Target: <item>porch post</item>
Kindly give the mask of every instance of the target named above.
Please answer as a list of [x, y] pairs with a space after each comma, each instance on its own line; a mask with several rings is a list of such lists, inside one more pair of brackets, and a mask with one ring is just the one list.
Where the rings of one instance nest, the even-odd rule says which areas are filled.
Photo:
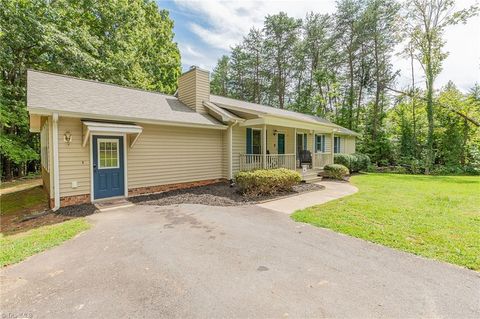
[[267, 143], [267, 135], [266, 137], [267, 132], [266, 127], [267, 127], [265, 123], [263, 126], [262, 139], [262, 144], [263, 162], [263, 168], [266, 169], [267, 167], [267, 157], [266, 153]]
[[294, 166], [296, 169], [297, 165], [296, 167], [297, 160], [296, 162], [297, 158], [297, 144], [296, 146], [297, 142], [297, 128], [294, 128]]
[[332, 130], [331, 137], [331, 164], [335, 163], [334, 162], [334, 133]]
[[228, 126], [227, 131], [227, 179], [231, 181], [233, 179], [232, 164], [232, 157], [233, 159], [232, 152], [232, 139], [233, 135], [232, 133], [233, 129], [233, 125], [235, 125], [236, 124], [232, 124]]
[[315, 130], [312, 130], [312, 169], [316, 167], [315, 166], [316, 160], [315, 162], [316, 156], [316, 149], [315, 151], [316, 137]]

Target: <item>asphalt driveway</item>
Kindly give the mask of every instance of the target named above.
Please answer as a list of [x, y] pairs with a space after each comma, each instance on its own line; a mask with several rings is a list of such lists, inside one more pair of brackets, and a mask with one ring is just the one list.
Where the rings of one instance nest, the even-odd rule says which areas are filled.
[[287, 215], [256, 206], [240, 207], [212, 207], [197, 205], [161, 206], [136, 206], [92, 215], [89, 219], [95, 224], [93, 228], [61, 246], [35, 256], [19, 264], [2, 269], [1, 309], [2, 315], [42, 318], [51, 318], [196, 317], [342, 317], [361, 318], [384, 317], [394, 318], [423, 317], [480, 318], [480, 274], [451, 265], [421, 258], [322, 229], [293, 222]]

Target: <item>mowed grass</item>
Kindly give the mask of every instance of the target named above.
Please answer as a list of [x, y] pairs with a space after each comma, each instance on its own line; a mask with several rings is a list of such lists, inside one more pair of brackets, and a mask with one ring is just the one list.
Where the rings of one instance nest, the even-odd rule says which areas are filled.
[[427, 257], [463, 266], [480, 271], [480, 177], [450, 176], [446, 177], [385, 174], [366, 174], [351, 177], [351, 183], [359, 188], [359, 193], [321, 205], [295, 212], [292, 216], [294, 220], [322, 227], [384, 245]]
[[45, 226], [19, 234], [8, 236], [0, 235], [0, 266], [3, 266], [15, 263], [21, 261], [30, 256], [50, 248], [58, 245], [90, 227], [90, 225], [84, 218], [79, 218], [53, 225]]
[[0, 209], [1, 215], [6, 215], [20, 212], [34, 210], [32, 211], [40, 210], [47, 207], [48, 200], [48, 196], [41, 186], [37, 186], [32, 188], [12, 193], [2, 195], [0, 198]]

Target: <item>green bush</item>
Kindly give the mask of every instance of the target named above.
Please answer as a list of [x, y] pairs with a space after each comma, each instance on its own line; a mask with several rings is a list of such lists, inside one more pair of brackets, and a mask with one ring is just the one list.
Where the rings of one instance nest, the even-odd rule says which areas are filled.
[[241, 192], [246, 195], [251, 197], [274, 194], [280, 192], [292, 191], [293, 186], [301, 182], [301, 176], [297, 171], [281, 168], [277, 169], [246, 171], [238, 172], [235, 177], [236, 184]]
[[348, 168], [350, 172], [366, 171], [371, 164], [370, 159], [367, 155], [359, 153], [352, 154], [334, 154], [334, 163], [342, 165]]
[[353, 158], [350, 154], [335, 154], [334, 157], [334, 163], [342, 165], [350, 169]]
[[347, 167], [343, 165], [339, 164], [329, 164], [324, 167], [324, 176], [330, 178], [338, 179], [339, 180], [343, 180], [348, 174], [349, 176], [349, 171]]
[[354, 153], [356, 154], [352, 154], [357, 158], [356, 164], [357, 164], [356, 170], [354, 170], [354, 172], [363, 171], [367, 171], [369, 166], [371, 165], [371, 161], [368, 155], [360, 153]]

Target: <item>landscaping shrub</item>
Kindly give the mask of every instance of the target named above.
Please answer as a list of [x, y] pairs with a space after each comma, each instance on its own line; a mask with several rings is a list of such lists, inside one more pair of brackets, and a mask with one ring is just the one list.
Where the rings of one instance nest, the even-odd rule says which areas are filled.
[[334, 163], [342, 165], [348, 168], [350, 172], [366, 171], [371, 164], [370, 159], [367, 155], [359, 153], [352, 154], [334, 154]]
[[350, 169], [352, 160], [352, 156], [348, 154], [335, 154], [334, 157], [334, 163], [342, 165]]
[[347, 167], [343, 165], [339, 164], [329, 164], [324, 167], [324, 176], [330, 178], [338, 179], [339, 180], [343, 180], [348, 174], [349, 176], [349, 171]]
[[301, 182], [301, 176], [297, 171], [281, 168], [278, 169], [264, 170], [244, 171], [237, 173], [235, 177], [236, 184], [241, 192], [245, 195], [253, 197], [263, 195], [268, 195], [280, 192], [285, 192], [292, 191], [293, 186]]

